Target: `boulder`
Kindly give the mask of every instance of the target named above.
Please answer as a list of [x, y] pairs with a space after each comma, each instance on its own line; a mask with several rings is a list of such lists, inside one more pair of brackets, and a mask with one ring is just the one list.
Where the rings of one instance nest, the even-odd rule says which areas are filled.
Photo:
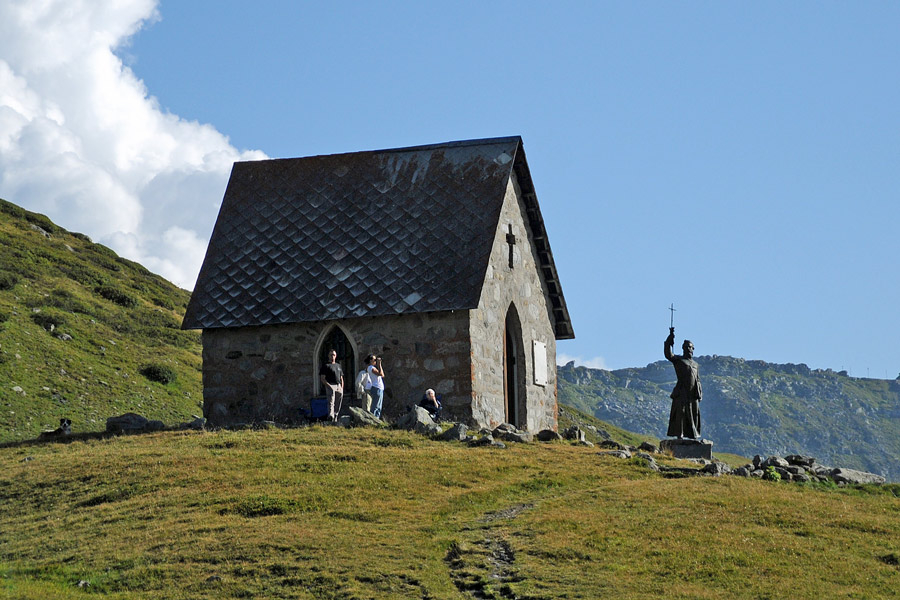
[[578, 441], [585, 441], [585, 435], [584, 431], [577, 426], [573, 425], [565, 430], [562, 435], [564, 439]]
[[801, 466], [807, 468], [807, 469], [811, 467], [816, 463], [816, 459], [812, 457], [800, 455], [789, 455], [784, 458], [790, 465]]
[[789, 465], [788, 461], [781, 457], [777, 456], [771, 456], [762, 463], [761, 467], [764, 468], [771, 466], [782, 469], [786, 469]]
[[181, 424], [181, 428], [186, 429], [203, 430], [206, 424], [206, 419], [195, 415], [192, 421]]
[[431, 435], [434, 430], [435, 424], [428, 411], [421, 407], [415, 406], [394, 424], [394, 428], [409, 430], [425, 435]]
[[440, 436], [443, 441], [457, 441], [461, 442], [467, 439], [468, 426], [463, 423], [456, 423]]
[[37, 232], [42, 235], [46, 238], [50, 239], [52, 237], [51, 234], [39, 226], [35, 224], [31, 224], [30, 227], [32, 230]]
[[628, 450], [628, 447], [620, 443], [613, 440], [604, 440], [599, 443], [599, 447], [608, 449], [617, 450]]
[[732, 471], [733, 475], [744, 477], [749, 477], [752, 469], [752, 465], [748, 466], [743, 466], [736, 469]]
[[727, 464], [718, 461], [714, 461], [709, 464], [705, 465], [701, 470], [701, 472], [712, 475], [717, 477], [731, 472], [730, 468]]
[[810, 468], [811, 472], [817, 476], [826, 478], [830, 477], [831, 474], [834, 469], [823, 465], [815, 464]]
[[652, 455], [646, 452], [639, 452], [636, 457], [646, 462], [647, 467], [654, 471], [659, 471], [660, 469], [658, 465]]
[[468, 442], [468, 445], [473, 447], [484, 446], [489, 446], [495, 443], [495, 441], [492, 435], [483, 435], [482, 437], [473, 439]]
[[626, 450], [605, 450], [607, 451], [602, 451], [597, 454], [611, 456], [624, 459], [631, 458], [632, 454]]
[[491, 433], [496, 438], [501, 436], [501, 434], [507, 433], [511, 432], [514, 433], [519, 431], [515, 426], [509, 423], [503, 423], [495, 428]]
[[582, 439], [575, 442], [575, 445], [582, 446], [590, 448], [591, 448], [595, 447], [593, 443], [587, 440]]
[[872, 473], [842, 468], [837, 468], [831, 471], [831, 476], [837, 484], [885, 484], [885, 477]]
[[521, 443], [532, 443], [534, 438], [533, 434], [529, 432], [520, 431], [522, 432], [506, 432], [501, 439], [512, 442]]
[[750, 477], [757, 478], [763, 478], [765, 472], [761, 469], [756, 469], [750, 472]]
[[562, 440], [564, 438], [557, 432], [549, 429], [545, 429], [538, 432], [537, 439], [542, 442], [546, 442]]
[[148, 424], [148, 420], [144, 417], [135, 413], [126, 413], [122, 415], [108, 418], [106, 422], [106, 431], [110, 433], [114, 433], [134, 431], [143, 431]]
[[146, 423], [144, 430], [147, 431], [163, 431], [166, 427], [164, 422], [157, 420], [151, 420]]
[[638, 450], [652, 454], [656, 454], [659, 453], [659, 448], [655, 445], [645, 441], [639, 445]]
[[785, 468], [780, 466], [774, 466], [775, 471], [780, 475], [782, 481], [793, 481], [793, 474]]
[[762, 464], [765, 460], [759, 455], [755, 455], [752, 460], [752, 465], [754, 469], [754, 470], [759, 469], [760, 469]]
[[353, 406], [347, 408], [350, 421], [349, 426], [354, 427], [372, 426], [375, 427], [385, 427], [385, 422], [364, 409]]

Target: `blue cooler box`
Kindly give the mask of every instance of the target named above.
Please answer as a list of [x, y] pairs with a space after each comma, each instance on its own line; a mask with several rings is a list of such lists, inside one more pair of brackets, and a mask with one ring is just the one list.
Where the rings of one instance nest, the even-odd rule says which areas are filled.
[[313, 419], [321, 419], [329, 416], [329, 408], [327, 399], [323, 397], [318, 398], [312, 398], [310, 401], [310, 417]]

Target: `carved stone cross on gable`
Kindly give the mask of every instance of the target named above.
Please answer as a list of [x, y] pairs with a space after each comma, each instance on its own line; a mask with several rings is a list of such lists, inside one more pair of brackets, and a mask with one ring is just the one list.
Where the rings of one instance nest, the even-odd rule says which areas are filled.
[[506, 241], [509, 246], [509, 267], [513, 269], [514, 263], [514, 246], [516, 242], [516, 238], [512, 231], [512, 226], [510, 223], [508, 226], [508, 232], [506, 235]]

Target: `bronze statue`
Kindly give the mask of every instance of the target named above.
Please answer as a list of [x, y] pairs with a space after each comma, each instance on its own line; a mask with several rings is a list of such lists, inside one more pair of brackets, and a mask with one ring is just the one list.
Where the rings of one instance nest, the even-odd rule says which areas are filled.
[[671, 395], [672, 403], [667, 435], [671, 437], [700, 439], [701, 424], [699, 406], [702, 395], [698, 364], [693, 360], [694, 347], [691, 341], [685, 340], [682, 347], [683, 355], [674, 355], [672, 349], [675, 342], [674, 326], [669, 328], [669, 334], [664, 344], [664, 356], [673, 363], [677, 377], [677, 383]]

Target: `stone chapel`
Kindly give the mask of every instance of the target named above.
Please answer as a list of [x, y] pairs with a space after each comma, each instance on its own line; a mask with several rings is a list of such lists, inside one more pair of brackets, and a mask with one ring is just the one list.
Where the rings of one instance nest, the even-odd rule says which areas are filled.
[[434, 388], [443, 401], [445, 417], [490, 428], [506, 421], [526, 430], [557, 429], [556, 340], [575, 338], [520, 137], [516, 136], [376, 151], [235, 163], [182, 328], [202, 329], [204, 416], [214, 425], [264, 420], [295, 421], [312, 398], [322, 394], [318, 371], [329, 350], [335, 348], [345, 376], [345, 403], [352, 402], [354, 376], [370, 352], [385, 357], [385, 417], [396, 417], [421, 399], [425, 389]]

